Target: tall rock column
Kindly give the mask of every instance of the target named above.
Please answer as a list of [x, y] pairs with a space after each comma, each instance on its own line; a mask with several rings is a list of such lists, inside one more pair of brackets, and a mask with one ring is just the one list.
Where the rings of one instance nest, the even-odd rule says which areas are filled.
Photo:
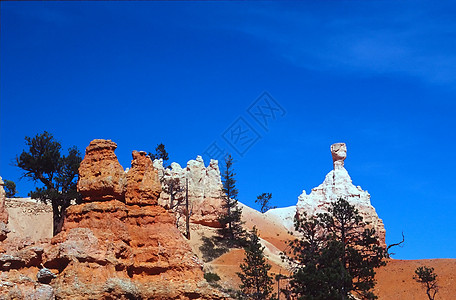
[[353, 185], [352, 180], [344, 166], [344, 161], [347, 156], [347, 149], [345, 143], [336, 143], [331, 146], [331, 151], [334, 169], [327, 174], [323, 183], [313, 189], [309, 195], [304, 190], [298, 198], [298, 202], [296, 208], [299, 213], [306, 212], [308, 216], [326, 212], [332, 203], [342, 197], [357, 209], [364, 220], [369, 223], [376, 231], [382, 246], [386, 247], [385, 238], [385, 230], [383, 222], [378, 216], [370, 201], [370, 194], [359, 186]]
[[132, 155], [133, 159], [131, 164], [131, 168], [127, 174], [126, 202], [127, 204], [150, 205], [157, 205], [161, 190], [161, 185], [159, 180], [158, 171], [154, 169], [153, 164], [149, 156], [143, 151], [133, 151]]
[[9, 231], [7, 228], [8, 218], [8, 214], [6, 210], [5, 203], [5, 199], [6, 195], [3, 187], [4, 183], [1, 177], [0, 178], [0, 241], [2, 241], [6, 238]]

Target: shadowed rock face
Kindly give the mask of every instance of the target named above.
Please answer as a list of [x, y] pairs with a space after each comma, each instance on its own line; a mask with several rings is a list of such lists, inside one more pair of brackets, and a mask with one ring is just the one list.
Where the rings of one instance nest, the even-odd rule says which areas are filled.
[[[0, 255], [0, 267], [6, 278], [0, 277], [0, 283], [10, 279], [20, 297], [26, 298], [31, 295], [30, 288], [21, 278], [27, 278], [42, 290], [52, 292], [58, 299], [224, 299], [223, 295], [211, 288], [203, 278], [202, 264], [192, 252], [190, 247], [175, 225], [175, 217], [157, 203], [161, 191], [157, 171], [153, 169], [151, 159], [143, 152], [133, 151], [132, 167], [126, 176], [113, 151], [117, 145], [109, 140], [93, 140], [86, 150], [86, 155], [80, 168], [78, 187], [86, 203], [70, 206], [67, 210], [62, 232], [57, 235], [48, 243], [42, 243], [38, 249], [35, 245], [23, 245], [19, 251], [10, 244], [11, 249]], [[57, 278], [49, 277], [50, 285], [37, 283], [37, 275], [44, 266], [47, 272], [55, 273]], [[14, 296], [0, 284], [0, 295]]]

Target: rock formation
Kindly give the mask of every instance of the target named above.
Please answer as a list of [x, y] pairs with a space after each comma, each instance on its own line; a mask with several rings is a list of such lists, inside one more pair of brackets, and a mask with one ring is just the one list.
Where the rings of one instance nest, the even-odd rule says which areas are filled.
[[4, 183], [1, 177], [0, 178], [0, 241], [2, 241], [6, 238], [9, 231], [7, 227], [8, 219], [8, 214], [6, 210], [5, 201], [5, 195], [6, 195], [3, 187]]
[[107, 201], [117, 199], [122, 201], [125, 197], [126, 177], [124, 170], [118, 161], [114, 151], [118, 145], [110, 140], [97, 139], [92, 141], [86, 149], [86, 154], [80, 165], [79, 171], [78, 190], [83, 197], [83, 201]]
[[[189, 245], [175, 226], [175, 217], [163, 207], [157, 204], [161, 189], [158, 183], [158, 175], [149, 157], [143, 152], [133, 152], [132, 167], [126, 175], [114, 154], [115, 143], [104, 140], [93, 140], [87, 148], [85, 157], [80, 167], [78, 187], [86, 202], [82, 204], [70, 206], [67, 210], [62, 232], [55, 236], [49, 244], [23, 246], [20, 251], [10, 249], [0, 256], [0, 296], [13, 297], [13, 291], [19, 298], [50, 299], [51, 294], [60, 299], [223, 299], [223, 295], [211, 288], [203, 278], [202, 264], [192, 252]], [[41, 297], [35, 293], [38, 288], [47, 295]]]
[[[197, 156], [196, 160], [190, 160], [184, 170], [178, 163], [172, 163], [170, 169], [164, 169], [161, 160], [155, 160], [154, 163], [155, 168], [158, 169], [164, 191], [168, 191], [167, 182], [173, 179], [178, 181], [184, 189], [188, 180], [188, 193], [191, 213], [190, 222], [212, 227], [221, 227], [217, 217], [222, 213], [222, 197], [221, 199], [222, 184], [217, 160], [211, 160], [209, 166], [205, 167], [204, 162], [201, 156]], [[170, 198], [170, 194], [163, 191], [158, 202], [164, 206], [169, 206]], [[179, 193], [177, 197], [176, 201], [182, 201], [186, 193]]]
[[161, 190], [161, 185], [159, 179], [157, 170], [153, 166], [150, 157], [143, 151], [133, 151], [133, 158], [131, 166], [127, 174], [126, 204], [151, 205], [157, 205]]
[[347, 155], [347, 151], [346, 144], [344, 143], [336, 143], [331, 145], [331, 152], [333, 160], [333, 164], [334, 170], [343, 169], [344, 167], [344, 161]]
[[[347, 155], [347, 149], [345, 143], [337, 143], [330, 146], [333, 159], [334, 170], [330, 171], [326, 176], [322, 184], [312, 190], [309, 195], [304, 190], [299, 197], [295, 210], [275, 209], [267, 212], [268, 215], [277, 219], [281, 219], [283, 224], [287, 226], [289, 230], [293, 230], [292, 224], [290, 220], [292, 220], [296, 211], [300, 213], [305, 212], [310, 216], [326, 212], [331, 203], [342, 197], [357, 209], [365, 222], [369, 222], [371, 226], [375, 229], [382, 245], [386, 247], [385, 240], [385, 230], [383, 222], [378, 216], [374, 208], [370, 202], [370, 194], [359, 186], [354, 186], [350, 177], [347, 171], [344, 167], [344, 161]], [[293, 215], [289, 214], [290, 211], [294, 211]]]

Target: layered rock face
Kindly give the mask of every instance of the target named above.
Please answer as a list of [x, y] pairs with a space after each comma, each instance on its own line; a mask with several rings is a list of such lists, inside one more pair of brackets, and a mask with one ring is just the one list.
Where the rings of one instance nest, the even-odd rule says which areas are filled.
[[[187, 164], [186, 168], [182, 168], [178, 163], [172, 163], [170, 169], [163, 168], [162, 160], [154, 160], [154, 166], [158, 171], [160, 176], [164, 191], [168, 191], [167, 184], [170, 180], [177, 180], [181, 186], [185, 188], [188, 182], [188, 194], [191, 214], [190, 219], [190, 223], [200, 224], [212, 227], [221, 227], [217, 217], [222, 213], [222, 199], [221, 197], [222, 185], [219, 168], [217, 160], [211, 160], [206, 168], [204, 162], [201, 156], [197, 156], [196, 160], [190, 160]], [[158, 202], [164, 206], [169, 206], [170, 199], [170, 195], [163, 191]], [[182, 201], [186, 193], [178, 193], [176, 201]]]
[[8, 219], [8, 214], [6, 210], [5, 201], [5, 192], [3, 187], [4, 183], [1, 177], [0, 178], [0, 241], [5, 240], [9, 231], [7, 227]]
[[370, 202], [370, 194], [359, 186], [354, 186], [350, 177], [347, 171], [344, 167], [344, 163], [347, 153], [347, 149], [345, 143], [338, 143], [331, 146], [331, 151], [333, 159], [334, 170], [330, 171], [326, 176], [322, 184], [315, 188], [314, 187], [309, 195], [304, 190], [298, 198], [298, 202], [296, 208], [299, 213], [305, 212], [309, 215], [315, 215], [318, 213], [323, 213], [327, 211], [331, 203], [342, 197], [346, 200], [358, 210], [364, 221], [369, 223], [376, 231], [382, 245], [385, 246], [385, 231], [383, 222], [378, 216], [374, 208]]
[[92, 141], [86, 149], [86, 154], [80, 165], [79, 171], [78, 190], [82, 195], [84, 201], [107, 201], [116, 199], [123, 200], [125, 196], [126, 181], [127, 179], [123, 168], [118, 161], [114, 151], [118, 145], [110, 140], [97, 139]]
[[[153, 168], [151, 159], [142, 152], [133, 152], [132, 168], [126, 175], [114, 154], [115, 143], [104, 140], [91, 141], [79, 170], [80, 174], [78, 187], [86, 202], [82, 204], [70, 206], [67, 210], [62, 232], [52, 238], [50, 244], [24, 246], [21, 253], [17, 251], [10, 251], [0, 257], [1, 280], [0, 293], [12, 297], [11, 290], [23, 298], [39, 297], [29, 291], [35, 287], [39, 287], [43, 293], [50, 290], [55, 297], [61, 299], [220, 299], [225, 298], [219, 292], [212, 290], [203, 277], [202, 264], [192, 252], [189, 245], [175, 226], [175, 217], [158, 204], [161, 187], [158, 180], [158, 172]], [[42, 299], [52, 299], [49, 293]], [[23, 278], [27, 278], [26, 282], [34, 284], [25, 284]], [[7, 283], [10, 288], [4, 290]]]
[[157, 205], [161, 190], [161, 185], [159, 179], [157, 170], [153, 166], [151, 160], [144, 151], [133, 151], [132, 167], [127, 174], [126, 202], [127, 204], [150, 205]]

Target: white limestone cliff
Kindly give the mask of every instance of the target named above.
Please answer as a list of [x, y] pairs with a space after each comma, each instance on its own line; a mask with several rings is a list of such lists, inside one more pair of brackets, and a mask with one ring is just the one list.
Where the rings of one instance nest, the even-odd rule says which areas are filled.
[[[159, 204], [166, 207], [170, 205], [170, 196], [167, 192], [167, 182], [171, 179], [178, 181], [180, 186], [185, 189], [186, 184], [188, 179], [188, 192], [190, 207], [190, 219], [191, 223], [200, 224], [213, 227], [221, 227], [218, 221], [218, 217], [222, 210], [222, 201], [221, 197], [222, 185], [218, 161], [212, 159], [206, 168], [204, 162], [201, 156], [197, 156], [196, 160], [190, 160], [184, 169], [177, 163], [172, 163], [170, 168], [164, 168], [161, 160], [154, 160], [154, 167], [158, 170], [164, 190], [160, 195]], [[177, 194], [175, 201], [182, 200], [185, 195], [185, 191]]]
[[[346, 157], [347, 150], [345, 143], [339, 143], [331, 145], [331, 150], [333, 161], [334, 169], [327, 174], [322, 184], [315, 188], [314, 187], [308, 195], [304, 190], [299, 197], [295, 210], [289, 208], [286, 212], [282, 209], [274, 209], [267, 212], [272, 218], [285, 220], [283, 224], [290, 230], [294, 230], [290, 221], [298, 211], [300, 213], [306, 212], [309, 216], [319, 213], [323, 213], [327, 211], [331, 203], [342, 197], [357, 209], [364, 220], [369, 223], [376, 231], [383, 246], [385, 246], [385, 231], [383, 222], [378, 216], [370, 201], [370, 194], [359, 186], [353, 185], [352, 181], [347, 171], [344, 167], [344, 161]], [[283, 214], [288, 211], [288, 216]]]

